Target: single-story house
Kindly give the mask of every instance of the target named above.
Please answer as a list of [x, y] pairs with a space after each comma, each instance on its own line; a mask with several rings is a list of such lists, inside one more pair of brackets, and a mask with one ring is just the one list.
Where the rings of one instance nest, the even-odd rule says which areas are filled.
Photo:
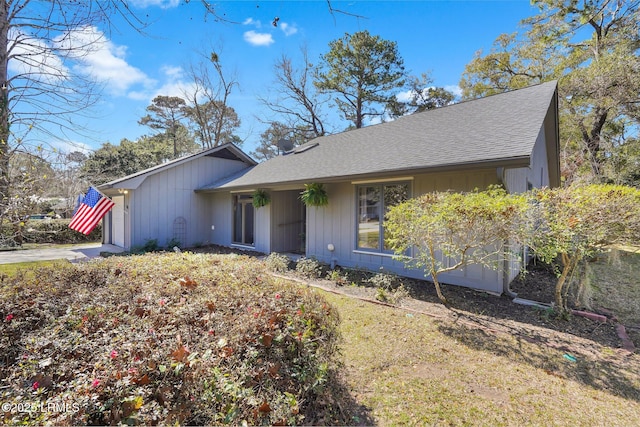
[[[213, 149], [114, 181], [101, 187], [104, 192], [122, 198], [115, 204], [124, 206], [105, 220], [105, 241], [128, 248], [151, 238], [165, 239], [175, 236], [181, 218], [185, 218], [187, 230], [183, 244], [210, 243], [264, 252], [299, 252], [327, 263], [391, 272], [410, 277], [422, 278], [424, 272], [406, 268], [385, 246], [383, 222], [386, 207], [395, 201], [438, 190], [468, 191], [502, 183], [509, 192], [522, 192], [534, 187], [560, 185], [557, 85], [556, 81], [405, 116], [389, 122], [317, 138], [285, 154], [257, 164], [230, 143], [219, 148], [225, 155]], [[518, 272], [514, 262], [497, 271], [475, 266], [441, 276], [442, 282], [501, 293]], [[308, 183], [324, 184], [330, 203], [323, 207], [306, 207], [300, 200], [300, 193]], [[256, 189], [266, 191], [272, 200], [265, 206], [255, 209], [251, 200]]]

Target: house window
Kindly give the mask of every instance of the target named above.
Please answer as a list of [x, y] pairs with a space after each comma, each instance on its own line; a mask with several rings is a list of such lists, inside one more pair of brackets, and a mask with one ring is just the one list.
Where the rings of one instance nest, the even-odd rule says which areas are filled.
[[384, 232], [384, 217], [389, 208], [406, 200], [409, 198], [409, 183], [383, 183], [381, 184], [375, 184], [365, 185], [357, 187], [357, 194], [358, 198], [357, 203], [357, 248], [374, 251], [391, 252], [391, 249], [385, 241]]
[[254, 209], [252, 197], [251, 195], [234, 195], [233, 212], [234, 221], [233, 236], [233, 243], [254, 246]]

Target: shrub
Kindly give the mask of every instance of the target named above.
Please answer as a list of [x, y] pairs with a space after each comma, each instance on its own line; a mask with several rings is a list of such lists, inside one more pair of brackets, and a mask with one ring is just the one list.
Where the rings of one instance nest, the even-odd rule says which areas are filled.
[[342, 272], [338, 269], [335, 269], [328, 272], [326, 278], [327, 276], [327, 279], [335, 283], [340, 286], [343, 286], [348, 284], [349, 283], [348, 276], [347, 274]]
[[548, 263], [560, 262], [555, 290], [555, 303], [558, 309], [563, 311], [567, 309], [567, 298], [573, 277], [582, 278], [579, 271], [585, 260], [601, 253], [608, 245], [619, 244], [636, 244], [640, 236], [640, 190], [636, 188], [616, 185], [594, 185], [583, 186], [575, 185], [561, 188], [537, 190], [531, 193], [530, 216], [535, 219], [529, 230], [530, 234], [528, 243], [537, 257]]
[[159, 247], [157, 239], [147, 239], [144, 244], [142, 248], [143, 252], [153, 252], [159, 250]]
[[90, 263], [57, 265], [52, 268], [42, 268], [35, 274], [20, 274], [14, 278], [0, 277], [0, 351], [2, 355], [0, 400], [4, 403], [42, 407], [67, 405], [68, 411], [1, 412], [0, 422], [7, 424], [100, 424], [158, 424], [237, 425], [312, 424], [319, 421], [334, 424], [345, 424], [335, 404], [338, 332], [338, 318], [335, 310], [316, 294], [265, 273], [264, 264], [245, 256], [165, 253], [125, 257], [114, 257]]
[[[102, 234], [102, 225], [100, 222], [93, 231], [88, 236], [78, 232], [69, 228], [70, 219], [58, 219], [54, 220], [27, 220], [21, 230], [23, 243], [48, 243], [65, 244], [89, 242], [97, 242], [101, 240]], [[0, 229], [0, 233], [2, 234], [3, 240], [12, 239], [16, 231], [11, 224], [4, 224]]]
[[372, 286], [386, 290], [393, 290], [401, 286], [402, 284], [401, 278], [397, 275], [380, 271], [368, 279], [367, 280]]
[[285, 255], [273, 252], [266, 257], [265, 262], [268, 269], [275, 272], [284, 273], [289, 269], [290, 259]]
[[169, 250], [173, 250], [174, 247], [182, 248], [182, 244], [181, 242], [178, 238], [174, 237], [173, 238], [167, 241], [166, 248]]
[[[502, 188], [491, 186], [487, 190], [465, 193], [439, 192], [427, 193], [389, 208], [384, 225], [386, 241], [405, 265], [423, 269], [425, 274], [434, 284], [436, 292], [441, 302], [448, 304], [442, 292], [438, 276], [473, 264], [495, 269], [500, 268], [503, 260], [510, 260], [510, 256], [504, 249], [504, 243], [518, 238], [526, 222], [527, 199], [523, 195], [509, 194]], [[413, 248], [413, 257], [406, 256], [407, 251]]]
[[367, 282], [374, 287], [377, 288], [375, 298], [380, 301], [396, 304], [405, 298], [409, 296], [409, 293], [402, 282], [401, 277], [395, 274], [380, 271], [368, 279]]
[[314, 258], [301, 258], [296, 265], [296, 271], [304, 277], [309, 278], [318, 278], [322, 276], [323, 267], [319, 261]]

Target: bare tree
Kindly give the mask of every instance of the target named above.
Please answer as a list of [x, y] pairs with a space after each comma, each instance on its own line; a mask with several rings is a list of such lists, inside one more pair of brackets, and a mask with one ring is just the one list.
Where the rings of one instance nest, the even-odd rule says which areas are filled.
[[275, 99], [259, 98], [262, 103], [272, 111], [277, 114], [281, 124], [286, 126], [293, 140], [304, 141], [327, 134], [321, 107], [328, 102], [328, 97], [321, 98], [320, 94], [315, 90], [312, 80], [315, 68], [309, 60], [306, 47], [302, 47], [302, 66], [296, 69], [290, 57], [284, 55], [274, 63], [275, 81]]
[[185, 109], [186, 114], [194, 125], [194, 131], [203, 148], [212, 148], [224, 143], [234, 141], [233, 133], [240, 125], [240, 120], [236, 112], [228, 103], [233, 89], [238, 83], [234, 74], [226, 75], [223, 70], [219, 57], [216, 52], [212, 52], [207, 59], [196, 65], [192, 65], [189, 72], [194, 85], [192, 90], [183, 92], [190, 104]]
[[125, 1], [113, 0], [90, 1], [62, 0], [39, 1], [31, 0], [0, 0], [0, 220], [7, 217], [11, 199], [22, 195], [14, 193], [25, 186], [12, 186], [9, 170], [10, 158], [23, 143], [30, 130], [38, 130], [28, 137], [34, 142], [36, 134], [44, 135], [48, 139], [63, 139], [68, 132], [78, 132], [78, 115], [97, 101], [99, 93], [91, 76], [74, 66], [102, 41], [103, 33], [96, 29], [97, 24], [109, 29], [115, 16], [122, 17], [129, 24], [138, 29], [143, 28], [143, 22], [136, 17]]
[[68, 153], [62, 152], [58, 152], [52, 163], [54, 172], [46, 193], [50, 196], [62, 197], [65, 208], [64, 215], [73, 212], [79, 194], [83, 193], [87, 188], [90, 182], [82, 178], [81, 173], [81, 166], [87, 160], [87, 155], [80, 151], [73, 151]]

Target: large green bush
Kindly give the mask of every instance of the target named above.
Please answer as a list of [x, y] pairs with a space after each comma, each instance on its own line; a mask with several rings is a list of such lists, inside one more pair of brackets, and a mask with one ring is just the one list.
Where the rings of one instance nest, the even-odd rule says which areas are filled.
[[[338, 334], [336, 312], [316, 293], [266, 274], [264, 264], [244, 256], [170, 253], [113, 258], [77, 265], [63, 264], [13, 278], [3, 277], [0, 287], [0, 382], [0, 401], [11, 406], [11, 410], [0, 414], [2, 421], [9, 424], [199, 424], [261, 425], [315, 423], [345, 423], [331, 415], [337, 412], [334, 380]], [[18, 412], [27, 405], [44, 410]]]
[[[526, 224], [527, 199], [523, 195], [509, 194], [502, 188], [493, 186], [485, 190], [465, 193], [447, 192], [435, 192], [425, 194], [392, 207], [387, 213], [384, 225], [386, 242], [404, 262], [407, 266], [425, 269], [425, 275], [433, 282], [439, 299], [447, 305], [447, 301], [441, 290], [439, 275], [466, 267], [473, 264], [496, 269], [502, 265], [502, 261], [510, 256], [503, 248], [504, 244], [520, 236]], [[412, 250], [413, 256], [408, 255]]]

